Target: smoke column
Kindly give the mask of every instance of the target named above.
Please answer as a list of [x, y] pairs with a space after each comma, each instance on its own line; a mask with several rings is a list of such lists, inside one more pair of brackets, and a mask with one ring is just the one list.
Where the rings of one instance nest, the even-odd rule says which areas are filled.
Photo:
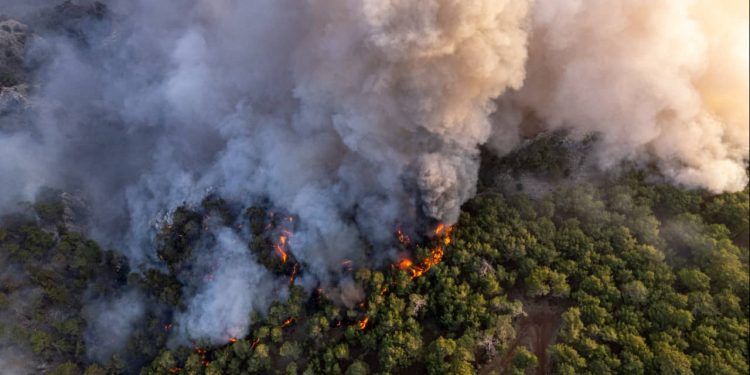
[[623, 159], [644, 163], [654, 163], [665, 176], [680, 184], [705, 188], [713, 192], [742, 190], [747, 182], [745, 163], [748, 157], [748, 2], [740, 0], [702, 1], [665, 0], [650, 1], [628, 0], [607, 2], [538, 0], [531, 15], [532, 29], [529, 50], [528, 72], [522, 89], [501, 99], [505, 113], [500, 114], [492, 144], [500, 151], [507, 150], [509, 137], [532, 127], [547, 129], [569, 128], [581, 135], [595, 133], [601, 136], [597, 161], [603, 169], [614, 167]]
[[[42, 61], [28, 116], [31, 126], [0, 134], [0, 159], [29, 163], [3, 196], [5, 206], [21, 198], [29, 199], [40, 185], [83, 189], [91, 200], [93, 235], [124, 250], [136, 267], [157, 263], [152, 240], [158, 224], [179, 204], [196, 204], [209, 192], [246, 205], [267, 197], [275, 208], [300, 218], [289, 245], [306, 270], [299, 284], [334, 283], [342, 260], [351, 259], [361, 265], [387, 259], [397, 224], [418, 231], [420, 220], [456, 221], [462, 203], [474, 195], [478, 168], [478, 147], [490, 135], [494, 100], [509, 88], [521, 88], [526, 54], [528, 4], [524, 1], [446, 1], [314, 0], [303, 2], [287, 0], [108, 1], [111, 17], [84, 27], [78, 39], [48, 34], [28, 46], [30, 58]], [[175, 330], [193, 339], [203, 337], [219, 342], [246, 331], [250, 309], [266, 305], [271, 287], [285, 282], [264, 282], [254, 260], [236, 252], [242, 242], [218, 227], [216, 248], [200, 250], [229, 260], [214, 270], [214, 286], [200, 287]], [[18, 162], [0, 164], [0, 176], [18, 176]], [[379, 255], [372, 259], [365, 258], [365, 243], [372, 244]], [[98, 305], [119, 305], [117, 300]], [[107, 336], [94, 332], [89, 337]]]

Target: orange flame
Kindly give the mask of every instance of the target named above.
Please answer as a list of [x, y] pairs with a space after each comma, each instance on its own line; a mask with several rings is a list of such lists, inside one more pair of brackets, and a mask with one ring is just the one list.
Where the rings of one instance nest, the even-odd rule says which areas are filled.
[[[438, 240], [436, 246], [431, 249], [429, 253], [420, 263], [415, 265], [411, 259], [405, 258], [399, 261], [396, 265], [400, 270], [404, 270], [410, 273], [412, 279], [416, 278], [422, 275], [432, 267], [440, 263], [444, 255], [444, 247], [449, 245], [452, 241], [451, 235], [453, 230], [453, 226], [447, 226], [441, 223], [435, 228], [434, 233]], [[408, 244], [410, 240], [399, 228], [396, 233], [399, 242], [403, 244]], [[366, 316], [361, 320], [357, 321], [357, 326], [360, 330], [364, 330], [367, 326], [370, 318]], [[362, 301], [358, 305], [363, 311], [366, 307], [366, 301]], [[381, 295], [387, 293], [389, 287], [386, 286], [381, 289]]]
[[448, 246], [452, 242], [451, 235], [453, 230], [453, 226], [447, 226], [441, 223], [435, 228], [434, 233], [437, 238], [438, 236], [438, 245], [431, 249], [428, 255], [420, 263], [415, 266], [409, 258], [402, 259], [397, 265], [399, 269], [408, 271], [413, 279], [421, 276], [434, 266], [440, 263], [444, 255], [444, 246]]
[[295, 263], [292, 270], [292, 274], [290, 276], [289, 280], [289, 284], [290, 286], [293, 285], [298, 271], [299, 270], [299, 266], [298, 263]]
[[235, 337], [231, 337], [229, 340], [230, 343], [236, 343], [238, 339]]
[[357, 324], [359, 329], [362, 330], [364, 330], [366, 327], [368, 323], [369, 319], [369, 317], [365, 317], [365, 318], [359, 321], [358, 322]]
[[[292, 232], [286, 229], [282, 229], [282, 233], [279, 237], [278, 242], [274, 245], [274, 249], [280, 257], [283, 264], [287, 263], [288, 255], [288, 239], [292, 236]], [[290, 220], [291, 222], [291, 217]]]
[[281, 327], [284, 328], [292, 324], [295, 318], [291, 317], [287, 319], [282, 323]]
[[398, 268], [402, 270], [404, 270], [408, 269], [413, 266], [413, 261], [407, 258], [403, 258], [398, 264]]
[[275, 250], [279, 255], [281, 259], [282, 263], [286, 263], [288, 257], [287, 253], [284, 249], [286, 245], [287, 237], [283, 235], [279, 237], [279, 243], [277, 243], [274, 247]]
[[398, 241], [403, 245], [407, 246], [411, 244], [411, 240], [409, 236], [403, 232], [402, 228], [398, 228], [396, 232], [396, 236]]
[[211, 363], [205, 357], [207, 352], [206, 349], [200, 348], [201, 347], [196, 347], [195, 349], [197, 354], [199, 355], [201, 362], [204, 366], [207, 366]]

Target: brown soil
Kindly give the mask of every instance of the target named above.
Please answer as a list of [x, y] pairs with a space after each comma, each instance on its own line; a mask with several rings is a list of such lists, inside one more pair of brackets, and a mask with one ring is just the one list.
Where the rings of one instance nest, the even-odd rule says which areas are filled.
[[485, 375], [494, 371], [499, 374], [506, 373], [519, 346], [524, 346], [534, 353], [539, 360], [539, 365], [534, 372], [539, 375], [551, 374], [551, 369], [549, 357], [547, 350], [555, 342], [561, 322], [561, 314], [565, 311], [565, 307], [545, 299], [535, 300], [522, 299], [525, 315], [521, 315], [515, 323], [516, 338], [511, 344], [509, 349], [505, 354], [494, 359], [480, 369], [479, 374]]

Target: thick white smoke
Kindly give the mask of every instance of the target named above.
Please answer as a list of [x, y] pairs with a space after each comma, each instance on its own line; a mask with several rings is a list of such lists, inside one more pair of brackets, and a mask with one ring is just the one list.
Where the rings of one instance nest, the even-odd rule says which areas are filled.
[[[309, 285], [333, 282], [342, 260], [351, 259], [360, 265], [374, 261], [364, 256], [368, 242], [385, 258], [398, 224], [417, 229], [419, 220], [456, 221], [461, 204], [474, 195], [478, 166], [478, 147], [490, 135], [494, 100], [509, 88], [519, 88], [523, 79], [528, 4], [524, 1], [374, 0], [255, 0], [128, 1], [109, 1], [113, 21], [84, 29], [85, 44], [49, 34], [32, 49], [48, 60], [39, 76], [40, 86], [32, 97], [33, 127], [0, 137], [6, 147], [0, 153], [35, 164], [13, 186], [14, 193], [33, 192], [38, 185], [64, 185], [76, 182], [90, 193], [98, 237], [119, 244], [136, 264], [156, 260], [152, 240], [155, 221], [183, 202], [198, 203], [209, 191], [246, 205], [267, 196], [276, 208], [300, 218], [289, 245], [305, 271], [299, 282]], [[214, 281], [193, 298], [175, 330], [194, 338], [225, 340], [228, 332], [240, 334], [247, 328], [250, 309], [268, 299], [270, 285], [285, 285], [277, 280], [263, 284], [254, 260], [241, 258], [244, 241], [232, 241], [218, 228], [219, 247], [199, 250], [223, 256], [228, 263], [217, 268]], [[0, 175], [18, 175], [16, 162], [0, 169]]]
[[231, 338], [245, 337], [250, 321], [250, 313], [254, 311], [261, 313], [265, 312], [273, 297], [270, 293], [274, 286], [280, 285], [268, 271], [254, 261], [247, 250], [245, 242], [230, 230], [226, 228], [219, 230], [216, 246], [199, 255], [196, 260], [196, 264], [207, 266], [211, 268], [210, 272], [199, 276], [204, 278], [201, 288], [190, 301], [186, 311], [175, 319], [179, 338], [196, 340], [207, 338], [213, 340], [215, 344], [224, 344]]
[[[507, 134], [533, 126], [544, 128], [572, 128], [580, 134], [599, 133], [601, 137], [598, 162], [606, 169], [625, 159], [655, 163], [664, 175], [683, 185], [706, 188], [714, 192], [742, 190], [747, 182], [745, 163], [748, 157], [748, 3], [744, 0], [698, 1], [672, 0], [572, 1], [538, 0], [533, 10], [527, 78], [521, 90], [502, 99], [510, 112], [502, 115], [495, 138], [500, 148], [507, 148]], [[540, 120], [542, 125], [528, 120], [529, 114]]]
[[[381, 245], [390, 241], [397, 221], [414, 222], [421, 212], [437, 220], [455, 222], [461, 204], [473, 195], [478, 165], [477, 148], [490, 134], [488, 116], [493, 110], [492, 100], [509, 87], [519, 87], [522, 82], [526, 35], [523, 26], [527, 8], [523, 2], [480, 1], [467, 3], [449, 2], [313, 1], [301, 7], [277, 2], [196, 2], [198, 19], [176, 38], [166, 79], [145, 95], [165, 102], [177, 122], [216, 129], [218, 142], [214, 157], [198, 170], [192, 165], [177, 169], [183, 156], [170, 137], [159, 150], [157, 166], [129, 191], [132, 210], [140, 210], [146, 193], [166, 208], [191, 196], [196, 199], [212, 186], [225, 196], [238, 197], [269, 195], [277, 206], [299, 216], [304, 227], [295, 239], [298, 250], [312, 254], [302, 259], [316, 266], [337, 265], [342, 259], [358, 255], [363, 238]], [[278, 24], [290, 24], [288, 30], [278, 30]], [[185, 147], [196, 147], [188, 140], [181, 140]], [[248, 17], [263, 21], [247, 25]]]

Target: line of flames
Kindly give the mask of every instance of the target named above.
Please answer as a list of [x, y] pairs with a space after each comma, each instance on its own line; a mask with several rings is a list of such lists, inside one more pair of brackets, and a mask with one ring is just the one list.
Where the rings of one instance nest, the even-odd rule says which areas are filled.
[[[282, 264], [286, 264], [289, 256], [288, 241], [293, 234], [291, 230], [287, 229], [294, 223], [294, 216], [287, 216], [280, 222], [281, 228], [281, 233], [278, 238], [275, 242], [273, 246], [274, 250], [278, 255], [282, 263]], [[274, 212], [269, 212], [268, 214], [271, 220], [266, 227], [265, 230], [270, 230], [273, 225]]]
[[[433, 232], [438, 239], [438, 244], [431, 249], [428, 255], [419, 264], [415, 264], [410, 258], [404, 258], [395, 265], [400, 269], [408, 271], [413, 279], [422, 276], [434, 266], [441, 262], [445, 251], [445, 247], [451, 244], [452, 240], [451, 235], [454, 227], [439, 224]], [[274, 246], [281, 258], [283, 263], [286, 263], [287, 258], [286, 247], [287, 240], [291, 233], [284, 229], [278, 243]], [[404, 245], [407, 246], [411, 244], [411, 239], [399, 228], [396, 233], [397, 240]], [[206, 350], [202, 348], [196, 347], [196, 351], [200, 357], [202, 362], [206, 367], [210, 363], [206, 358]], [[357, 321], [356, 326], [359, 330], [365, 330], [369, 322], [369, 316], [365, 317]], [[295, 320], [292, 316], [281, 323], [281, 328], [285, 328], [291, 325]], [[298, 270], [296, 263], [289, 281], [292, 285], [294, 283], [294, 279]], [[251, 348], [253, 349], [259, 344], [260, 340], [256, 338], [252, 341]], [[341, 264], [348, 268], [351, 267], [351, 261], [345, 261]], [[227, 340], [232, 344], [237, 342], [237, 337], [232, 337]], [[171, 368], [170, 372], [177, 373], [182, 370], [179, 368]], [[388, 287], [384, 287], [379, 294], [383, 295], [388, 291]], [[363, 302], [358, 305], [364, 309], [367, 303]], [[292, 221], [291, 216], [287, 220]], [[341, 326], [339, 321], [337, 326]]]
[[[414, 279], [421, 276], [434, 266], [440, 263], [444, 255], [445, 249], [452, 241], [451, 235], [454, 227], [443, 224], [439, 224], [433, 232], [438, 239], [437, 245], [430, 249], [429, 253], [419, 264], [415, 264], [411, 259], [405, 258], [397, 263], [397, 267], [402, 270], [406, 270], [410, 275], [412, 279]], [[397, 233], [397, 237], [402, 244], [407, 245], [410, 243], [410, 239], [399, 230]], [[402, 241], [402, 235], [404, 238]]]
[[291, 231], [286, 230], [282, 230], [282, 234], [279, 236], [278, 240], [274, 245], [274, 249], [279, 256], [283, 264], [287, 263], [288, 257], [288, 240], [292, 235]]
[[[441, 262], [445, 253], [445, 248], [453, 242], [451, 236], [454, 228], [441, 223], [434, 229], [433, 234], [437, 239], [437, 243], [434, 247], [430, 249], [429, 253], [419, 264], [415, 264], [410, 258], [404, 258], [396, 264], [397, 268], [407, 271], [410, 275], [412, 280], [417, 278], [423, 275], [433, 267]], [[411, 239], [399, 228], [396, 232], [396, 239], [403, 245], [408, 247], [411, 243]], [[363, 330], [367, 327], [370, 318], [366, 316], [358, 321], [356, 325], [358, 329]], [[388, 286], [381, 288], [380, 295], [383, 296], [388, 292]], [[366, 301], [359, 304], [360, 308], [365, 309]]]
[[298, 263], [294, 263], [292, 270], [292, 272], [289, 278], [289, 284], [290, 286], [293, 285], [297, 274], [299, 270], [299, 265]]

